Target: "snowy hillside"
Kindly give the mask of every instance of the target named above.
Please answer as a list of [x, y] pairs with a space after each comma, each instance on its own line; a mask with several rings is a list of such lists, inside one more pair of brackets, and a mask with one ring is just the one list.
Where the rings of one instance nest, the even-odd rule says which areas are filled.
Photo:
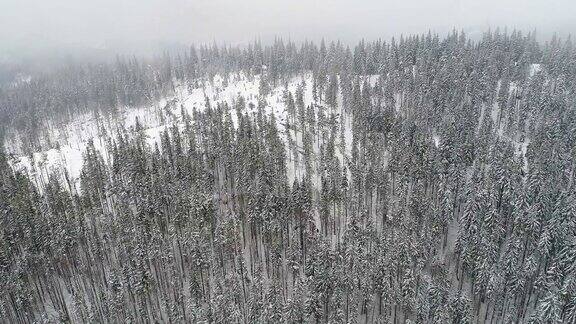
[[[230, 109], [233, 123], [237, 126], [237, 117], [233, 110], [234, 104], [241, 95], [246, 101], [246, 105], [249, 114], [256, 114], [258, 105], [260, 76], [249, 78], [240, 74], [232, 74], [226, 83], [220, 75], [215, 76], [212, 82], [205, 80], [193, 83], [199, 86], [194, 88], [183, 85], [176, 86], [174, 95], [164, 99], [154, 105], [138, 108], [121, 108], [118, 115], [108, 118], [91, 114], [80, 115], [70, 122], [59, 126], [48, 125], [48, 141], [53, 148], [35, 152], [30, 157], [23, 154], [20, 148], [21, 144], [18, 132], [14, 133], [6, 139], [5, 145], [10, 156], [10, 163], [13, 169], [26, 172], [42, 187], [41, 183], [46, 181], [51, 173], [56, 173], [63, 179], [66, 172], [70, 180], [77, 184], [83, 162], [83, 154], [89, 141], [93, 140], [95, 148], [101, 152], [105, 161], [108, 160], [107, 143], [115, 138], [117, 132], [123, 128], [129, 131], [133, 131], [137, 119], [144, 128], [150, 148], [160, 141], [160, 133], [175, 123], [182, 126], [182, 108], [190, 115], [195, 111], [201, 111], [205, 109], [207, 102], [214, 108], [219, 104], [226, 103]], [[306, 106], [313, 103], [311, 73], [293, 78], [287, 85], [275, 87], [266, 97], [265, 115], [274, 113], [280, 130], [285, 139], [287, 112], [283, 96], [286, 89], [294, 93], [299, 85], [304, 86], [304, 98]], [[298, 138], [296, 129], [292, 127], [291, 131], [294, 137]]]
[[534, 323], [571, 323], [576, 321], [574, 259], [576, 156], [575, 73], [570, 67], [575, 47], [555, 42], [541, 48], [531, 35], [492, 33], [475, 43], [456, 33], [443, 39], [436, 35], [412, 36], [393, 42], [360, 42], [352, 51], [340, 43], [259, 45], [237, 48], [204, 47], [155, 59], [123, 58], [109, 64], [73, 66], [0, 91], [0, 131], [7, 153], [0, 151], [0, 289], [0, 318], [13, 322], [85, 322], [238, 323]]
[[[5, 146], [10, 157], [9, 163], [14, 170], [27, 172], [41, 189], [52, 173], [58, 175], [62, 181], [71, 181], [79, 191], [79, 178], [83, 163], [83, 154], [89, 141], [93, 141], [95, 147], [102, 155], [105, 161], [109, 160], [108, 145], [122, 129], [133, 132], [137, 119], [144, 128], [149, 148], [153, 149], [155, 145], [160, 143], [160, 137], [162, 132], [173, 125], [183, 126], [182, 115], [183, 110], [191, 115], [195, 111], [203, 111], [209, 103], [213, 109], [220, 104], [227, 104], [233, 124], [237, 128], [237, 116], [234, 112], [234, 105], [241, 96], [245, 101], [247, 113], [255, 118], [258, 111], [260, 92], [260, 75], [248, 77], [243, 74], [232, 73], [226, 82], [221, 75], [217, 75], [210, 81], [206, 79], [195, 80], [188, 85], [178, 83], [175, 87], [175, 94], [161, 100], [155, 104], [138, 108], [120, 108], [117, 115], [109, 116], [96, 115], [92, 113], [79, 115], [72, 120], [61, 125], [53, 125], [54, 121], [46, 121], [44, 146], [49, 148], [27, 155], [22, 152], [20, 136], [17, 132], [9, 133], [5, 141]], [[313, 109], [327, 109], [322, 101], [315, 101], [313, 97], [312, 74], [307, 73], [292, 78], [287, 84], [275, 86], [265, 98], [264, 114], [268, 116], [274, 113], [281, 136], [287, 146], [288, 142], [286, 137], [288, 133], [294, 138], [296, 147], [302, 148], [302, 137], [297, 126], [289, 124], [284, 95], [286, 90], [294, 94], [299, 87], [304, 88], [304, 102], [306, 106], [312, 105]], [[346, 147], [346, 153], [339, 150], [336, 153], [341, 163], [346, 164], [346, 156], [351, 153], [352, 131], [351, 123], [352, 115], [343, 111], [341, 94], [338, 93], [338, 109], [334, 112], [343, 129], [345, 143], [341, 146], [337, 138], [338, 147]], [[501, 127], [497, 132], [500, 138], [514, 145], [517, 154], [523, 157], [526, 170], [527, 166], [526, 153], [530, 138], [509, 138], [505, 136]], [[482, 105], [478, 122], [478, 131], [489, 116], [494, 124], [500, 117], [500, 108], [496, 101], [488, 110]], [[300, 159], [287, 155], [288, 176], [291, 181], [304, 171]], [[401, 114], [402, 93], [395, 93], [395, 111]], [[530, 77], [541, 71], [541, 64], [531, 64], [528, 73]], [[378, 74], [365, 77], [369, 85], [375, 86], [379, 78]], [[441, 142], [440, 135], [433, 133], [432, 138], [437, 148]], [[320, 141], [313, 141], [314, 153], [319, 153]], [[509, 89], [510, 95], [518, 88], [512, 82]], [[317, 186], [319, 181], [317, 172], [312, 180]], [[414, 66], [412, 72], [414, 78], [416, 72]]]

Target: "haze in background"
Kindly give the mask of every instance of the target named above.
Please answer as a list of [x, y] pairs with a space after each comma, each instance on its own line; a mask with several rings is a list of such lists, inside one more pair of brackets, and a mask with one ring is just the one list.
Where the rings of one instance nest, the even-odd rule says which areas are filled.
[[396, 0], [388, 1], [366, 0], [119, 0], [0, 0], [0, 64], [25, 63], [31, 65], [42, 65], [65, 58], [69, 60], [89, 57], [94, 58], [118, 53], [137, 54], [156, 52], [160, 49], [179, 47], [195, 43], [212, 42], [234, 44], [245, 43], [260, 39], [265, 42], [279, 36], [296, 40], [338, 39], [350, 43], [361, 39], [388, 38], [402, 34], [423, 33], [431, 30], [442, 34], [453, 29], [464, 30], [472, 37], [476, 37], [489, 28], [498, 26], [530, 31], [536, 29], [541, 37], [556, 32], [563, 36], [576, 31], [576, 0]]

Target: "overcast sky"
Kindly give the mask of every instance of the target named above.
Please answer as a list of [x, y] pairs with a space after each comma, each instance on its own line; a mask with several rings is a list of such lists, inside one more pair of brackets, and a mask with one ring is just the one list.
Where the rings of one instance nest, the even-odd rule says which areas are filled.
[[479, 32], [497, 26], [530, 30], [536, 28], [541, 35], [556, 31], [564, 34], [576, 32], [576, 0], [321, 0], [42, 0], [0, 0], [0, 51], [13, 53], [59, 48], [98, 48], [112, 50], [119, 49], [142, 48], [159, 42], [188, 44], [194, 42], [245, 43], [258, 38], [265, 40], [278, 36], [296, 40], [325, 38], [342, 40], [348, 42], [360, 39], [389, 38], [400, 34], [421, 33], [431, 30], [442, 33], [453, 28], [472, 32]]

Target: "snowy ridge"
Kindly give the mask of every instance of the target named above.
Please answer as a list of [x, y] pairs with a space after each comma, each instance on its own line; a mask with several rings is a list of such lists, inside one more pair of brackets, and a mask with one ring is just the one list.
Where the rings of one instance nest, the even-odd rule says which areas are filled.
[[[222, 103], [227, 103], [231, 110], [240, 96], [245, 99], [247, 112], [251, 115], [256, 114], [260, 93], [260, 75], [248, 76], [242, 73], [235, 73], [228, 76], [228, 80], [224, 80], [223, 76], [217, 75], [211, 80], [203, 79], [195, 80], [194, 87], [175, 81], [175, 93], [149, 106], [134, 108], [122, 107], [116, 117], [106, 117], [92, 113], [75, 116], [73, 120], [63, 125], [53, 125], [54, 121], [46, 121], [46, 143], [42, 145], [49, 148], [27, 155], [23, 153], [20, 134], [12, 133], [6, 139], [4, 144], [10, 157], [9, 162], [14, 170], [24, 172], [32, 177], [40, 189], [51, 174], [57, 174], [62, 180], [67, 179], [75, 183], [77, 189], [83, 162], [83, 154], [89, 141], [93, 140], [94, 146], [102, 155], [105, 161], [108, 161], [107, 142], [115, 139], [117, 132], [122, 129], [132, 130], [138, 120], [143, 127], [150, 147], [160, 142], [160, 136], [164, 130], [174, 124], [182, 126], [182, 108], [190, 115], [195, 111], [205, 110], [207, 100], [213, 108]], [[312, 91], [312, 73], [307, 73], [291, 79], [287, 84], [274, 87], [266, 97], [265, 115], [275, 114], [280, 136], [287, 145], [287, 131], [291, 134], [297, 147], [302, 147], [302, 136], [296, 128], [287, 129], [287, 112], [283, 97], [286, 90], [295, 93], [299, 86], [304, 86], [304, 101], [306, 106], [319, 103], [314, 101]], [[350, 154], [352, 137], [351, 120], [342, 110], [342, 100], [340, 92], [338, 98], [339, 113], [344, 120], [344, 127], [346, 152], [335, 151], [342, 164], [346, 161], [345, 154]], [[488, 113], [483, 103], [477, 130], [478, 132], [487, 113], [495, 124], [499, 118], [500, 108], [495, 100]], [[527, 169], [526, 152], [530, 139], [505, 139], [511, 142], [516, 148], [517, 154], [523, 156]], [[289, 153], [287, 159], [287, 169], [290, 182], [303, 171]], [[543, 69], [540, 64], [534, 63], [529, 66], [528, 75], [532, 77]], [[396, 112], [401, 112], [403, 93], [395, 93]], [[366, 76], [366, 81], [373, 87], [378, 81], [379, 75]], [[441, 140], [439, 134], [433, 134], [432, 138], [436, 147], [440, 146]], [[509, 95], [518, 90], [518, 86], [512, 82], [509, 88]], [[230, 114], [235, 128], [238, 124], [236, 113]], [[320, 152], [319, 142], [313, 141], [314, 152]], [[318, 174], [312, 180], [316, 185], [319, 181]], [[497, 129], [499, 137], [503, 138], [502, 129]], [[496, 91], [497, 94], [502, 83], [500, 79]]]
[[[90, 139], [106, 161], [108, 161], [107, 142], [114, 139], [121, 128], [131, 131], [138, 120], [143, 127], [147, 136], [147, 143], [152, 147], [159, 142], [161, 133], [175, 123], [182, 127], [182, 108], [190, 115], [195, 111], [202, 111], [206, 106], [206, 98], [212, 107], [225, 102], [232, 110], [236, 101], [241, 95], [246, 101], [246, 108], [249, 114], [255, 114], [258, 105], [260, 76], [248, 77], [242, 74], [232, 74], [226, 84], [222, 76], [216, 75], [212, 82], [202, 80], [197, 88], [191, 89], [182, 83], [176, 86], [174, 95], [163, 99], [153, 105], [137, 108], [121, 108], [117, 117], [108, 118], [94, 114], [85, 114], [77, 116], [70, 122], [62, 126], [55, 126], [48, 122], [47, 140], [52, 148], [35, 152], [30, 156], [23, 154], [21, 136], [17, 133], [6, 138], [5, 146], [10, 157], [9, 163], [13, 169], [29, 174], [40, 188], [52, 173], [59, 175], [63, 181], [67, 176], [75, 185], [79, 190], [78, 182], [83, 162], [83, 154]], [[311, 74], [294, 77], [286, 86], [278, 86], [272, 89], [265, 99], [266, 103], [265, 111], [266, 115], [275, 114], [280, 135], [285, 140], [287, 113], [283, 98], [283, 94], [286, 89], [294, 93], [299, 85], [305, 85], [304, 99], [306, 106], [313, 102]], [[296, 172], [292, 163], [288, 163], [289, 177], [293, 179]], [[290, 130], [296, 139], [297, 145], [301, 145], [301, 137], [297, 136], [297, 130]], [[232, 121], [237, 127], [237, 114], [231, 114]]]

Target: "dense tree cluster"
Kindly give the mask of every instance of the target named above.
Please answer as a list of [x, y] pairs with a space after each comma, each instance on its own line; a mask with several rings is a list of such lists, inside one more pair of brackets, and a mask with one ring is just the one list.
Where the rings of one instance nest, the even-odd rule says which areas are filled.
[[[203, 47], [180, 56], [168, 56], [149, 64], [132, 59], [107, 66], [77, 67], [2, 91], [0, 98], [3, 122], [33, 125], [38, 117], [55, 112], [66, 114], [136, 105], [170, 93], [177, 82], [194, 88], [198, 80], [239, 72], [260, 77], [260, 103], [253, 114], [242, 96], [231, 106], [224, 102], [206, 102], [206, 108], [190, 114], [182, 109], [181, 118], [165, 129], [158, 144], [150, 148], [141, 123], [108, 137], [108, 160], [90, 143], [86, 149], [80, 190], [55, 176], [39, 188], [25, 175], [11, 170], [5, 153], [0, 156], [0, 317], [11, 322], [52, 321], [61, 322], [370, 323], [468, 323], [477, 322], [576, 323], [576, 50], [570, 41], [555, 39], [541, 46], [531, 34], [495, 32], [474, 43], [461, 34], [412, 36], [389, 42], [361, 42], [352, 50], [339, 43], [300, 45], [278, 41], [268, 47], [257, 43], [246, 48]], [[289, 118], [283, 123], [265, 112], [267, 92], [298, 74], [312, 72], [312, 84], [303, 84], [295, 91], [285, 90], [284, 102]], [[305, 87], [311, 87], [314, 99], [308, 105], [304, 98]]]

